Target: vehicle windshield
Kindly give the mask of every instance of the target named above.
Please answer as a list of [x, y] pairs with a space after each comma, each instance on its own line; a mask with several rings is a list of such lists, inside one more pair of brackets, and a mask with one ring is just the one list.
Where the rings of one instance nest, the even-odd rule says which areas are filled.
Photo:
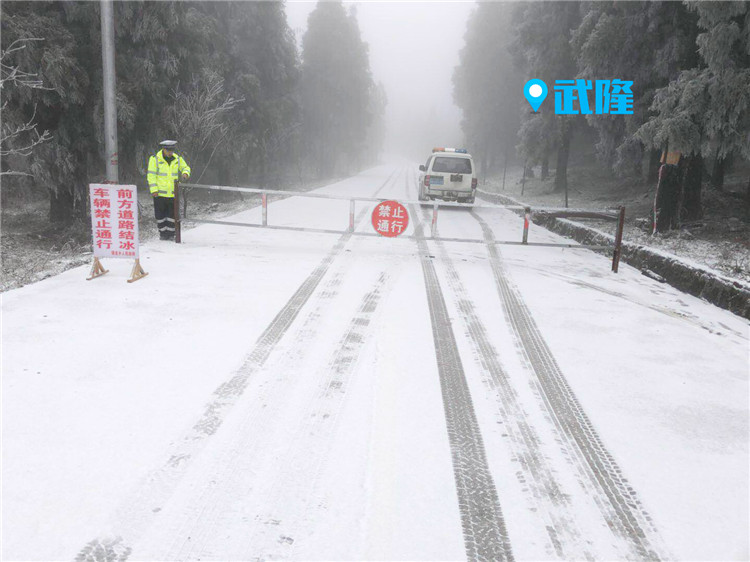
[[472, 173], [471, 162], [469, 159], [465, 158], [440, 157], [436, 157], [435, 161], [432, 168], [432, 171], [438, 173], [451, 173], [470, 174]]

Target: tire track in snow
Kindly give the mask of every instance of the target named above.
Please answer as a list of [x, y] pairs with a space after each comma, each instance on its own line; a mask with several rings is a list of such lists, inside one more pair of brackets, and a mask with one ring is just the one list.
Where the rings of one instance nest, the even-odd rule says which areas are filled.
[[472, 209], [471, 213], [481, 226], [488, 251], [497, 289], [506, 312], [506, 316], [534, 378], [545, 408], [579, 460], [583, 471], [599, 492], [599, 502], [604, 504], [603, 514], [614, 534], [619, 536], [630, 548], [635, 559], [660, 560], [663, 556], [658, 553], [664, 548], [655, 546], [659, 541], [652, 520], [640, 503], [635, 492], [622, 475], [621, 470], [612, 456], [606, 449], [566, 380], [521, 296], [505, 272], [499, 252], [494, 242], [494, 234], [485, 220]]
[[[286, 339], [294, 342], [293, 347], [263, 370], [281, 374], [270, 392], [257, 399], [244, 400], [240, 405], [246, 413], [240, 423], [232, 426], [232, 435], [220, 445], [220, 453], [215, 453], [210, 466], [193, 475], [191, 481], [198, 490], [183, 498], [181, 507], [171, 509], [173, 516], [165, 530], [162, 525], [134, 554], [142, 555], [156, 550], [159, 559], [169, 560], [232, 559], [258, 559], [256, 539], [265, 539], [264, 544], [288, 550], [293, 544], [297, 520], [272, 513], [258, 515], [257, 506], [265, 506], [267, 511], [298, 504], [316, 481], [317, 471], [307, 470], [307, 480], [303, 479], [303, 469], [316, 459], [322, 463], [328, 450], [324, 440], [333, 436], [324, 429], [320, 432], [319, 447], [307, 447], [303, 454], [296, 454], [327, 420], [322, 412], [316, 423], [308, 423], [322, 388], [325, 393], [338, 386], [335, 370], [355, 361], [360, 349], [356, 342], [364, 343], [372, 316], [390, 278], [385, 272], [377, 272], [378, 278], [349, 322], [325, 367], [310, 375], [298, 369], [311, 363], [305, 352], [316, 347], [315, 337], [320, 331], [321, 319], [336, 309], [332, 296], [336, 295], [342, 274], [328, 282], [336, 287], [317, 292], [315, 307], [307, 313], [304, 325]], [[343, 272], [352, 270], [353, 253], [343, 262], [338, 260], [336, 267]], [[286, 409], [291, 421], [280, 413], [281, 404], [291, 399], [294, 404]], [[299, 429], [289, 432], [282, 430], [290, 425]], [[272, 502], [274, 494], [280, 495], [276, 503]], [[276, 427], [282, 427], [281, 433], [273, 433]], [[320, 298], [327, 293], [326, 303]]]
[[[352, 237], [351, 233], [347, 232], [340, 237], [337, 243], [323, 260], [304, 282], [256, 342], [255, 347], [235, 376], [218, 387], [214, 392], [215, 399], [208, 404], [203, 415], [193, 428], [198, 435], [212, 435], [222, 423], [224, 417], [223, 412], [243, 393], [251, 374], [263, 365], [275, 346], [291, 325], [301, 309], [310, 297], [333, 262]], [[374, 197], [391, 181], [396, 173], [395, 170], [376, 191]], [[355, 230], [368, 210], [362, 209], [355, 220]]]
[[[116, 519], [117, 528], [111, 536], [97, 537], [85, 545], [75, 558], [76, 562], [122, 562], [129, 557], [132, 549], [130, 545], [143, 533], [172, 493], [193, 459], [204, 447], [207, 441], [221, 426], [228, 413], [242, 395], [252, 375], [262, 367], [309, 299], [332, 264], [352, 237], [349, 231], [340, 236], [337, 242], [319, 264], [303, 282], [256, 341], [255, 345], [234, 375], [215, 389], [200, 419], [171, 447], [169, 457], [165, 464], [152, 472], [130, 500], [121, 509]], [[397, 169], [379, 186], [373, 195], [375, 197], [401, 173]], [[367, 208], [358, 213], [355, 222], [355, 230], [367, 213]]]
[[303, 387], [303, 392], [307, 381], [303, 378], [292, 379], [296, 366], [306, 364], [309, 359], [307, 355], [320, 329], [321, 320], [338, 295], [342, 280], [341, 271], [334, 271], [307, 305], [304, 319], [296, 322], [293, 330], [276, 349], [270, 359], [256, 375], [266, 374], [266, 380], [253, 387], [253, 393], [242, 398], [234, 409], [243, 412], [239, 425], [235, 424], [230, 435], [219, 433], [220, 442], [209, 455], [202, 455], [195, 468], [184, 477], [179, 487], [165, 504], [164, 514], [136, 545], [135, 554], [163, 559], [176, 559], [176, 552], [185, 547], [186, 541], [205, 542], [207, 534], [222, 511], [237, 495], [236, 490], [245, 477], [262, 471], [265, 463], [274, 462], [261, 452], [274, 449], [276, 436], [275, 428], [284, 426], [285, 402]]
[[[265, 405], [277, 404], [288, 398], [288, 386], [277, 386], [277, 393], [243, 406], [249, 411], [238, 428], [234, 428], [235, 437], [221, 448], [224, 454], [198, 476], [200, 491], [195, 493], [188, 512], [179, 513], [184, 522], [168, 530], [170, 544], [164, 546], [158, 557], [165, 560], [206, 559], [256, 559], [250, 550], [242, 548], [247, 536], [255, 538], [252, 527], [266, 526], [267, 534], [277, 533], [275, 539], [287, 544], [292, 533], [281, 535], [281, 519], [271, 513], [266, 517], [257, 515], [258, 505], [271, 509], [273, 493], [279, 491], [279, 481], [292, 487], [285, 491], [292, 502], [301, 498], [296, 494], [305, 483], [301, 480], [296, 483], [288, 477], [284, 467], [290, 467], [283, 459], [291, 458], [303, 464], [314, 458], [321, 458], [321, 452], [312, 448], [305, 451], [308, 457], [294, 458], [295, 448], [299, 444], [298, 435], [303, 441], [318, 425], [306, 423], [311, 419], [306, 413], [315, 412], [316, 397], [331, 389], [325, 384], [335, 373], [323, 368], [318, 376], [304, 377], [310, 380], [303, 392], [300, 414], [295, 416], [298, 428], [291, 445], [284, 439], [284, 451], [279, 453], [274, 427], [285, 423], [272, 416], [274, 409]], [[386, 277], [382, 275], [366, 295], [339, 343], [365, 341], [367, 327], [384, 288]], [[273, 371], [285, 370], [300, 376], [299, 366], [308, 364], [298, 358], [284, 361]], [[344, 367], [348, 357], [354, 359], [343, 350], [334, 351], [327, 366]], [[312, 342], [308, 339], [297, 337], [293, 339], [304, 347]], [[287, 377], [298, 388], [304, 382], [298, 377]], [[322, 415], [315, 422], [328, 422]], [[318, 323], [312, 320], [310, 328], [314, 328]], [[164, 532], [156, 537], [164, 540]], [[349, 350], [359, 352], [359, 346]]]
[[[488, 375], [482, 380], [492, 395], [496, 396], [497, 417], [504, 428], [514, 460], [519, 463], [520, 469], [515, 475], [523, 487], [530, 509], [537, 513], [545, 520], [549, 541], [545, 549], [548, 555], [568, 559], [595, 559], [583, 542], [582, 535], [572, 511], [570, 496], [566, 493], [541, 449], [541, 439], [531, 423], [503, 366], [498, 352], [491, 341], [474, 303], [463, 284], [444, 243], [440, 241], [435, 241], [446, 276], [476, 361], [481, 371]], [[423, 220], [430, 220], [423, 208]]]
[[[415, 228], [428, 302], [447, 427], [467, 558], [471, 561], [510, 561], [514, 560], [495, 485], [489, 470], [484, 446], [445, 302], [435, 269], [428, 255], [428, 249], [419, 223]], [[416, 218], [417, 214], [414, 205], [409, 205], [411, 216]]]
[[278, 464], [282, 469], [275, 479], [261, 492], [256, 504], [263, 506], [262, 512], [256, 515], [253, 532], [248, 533], [229, 554], [242, 559], [293, 559], [295, 551], [303, 539], [298, 533], [307, 530], [305, 526], [314, 524], [316, 511], [325, 508], [326, 497], [319, 492], [318, 483], [339, 425], [339, 417], [345, 406], [348, 396], [347, 391], [355, 376], [360, 354], [372, 337], [372, 332], [380, 302], [392, 285], [392, 280], [387, 272], [383, 272], [373, 286], [364, 296], [355, 315], [350, 321], [325, 367], [321, 369], [317, 392], [308, 405], [304, 416], [300, 421], [286, 455]]

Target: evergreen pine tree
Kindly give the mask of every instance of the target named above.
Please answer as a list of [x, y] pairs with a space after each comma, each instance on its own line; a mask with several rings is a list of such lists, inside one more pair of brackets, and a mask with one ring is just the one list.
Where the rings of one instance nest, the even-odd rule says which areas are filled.
[[302, 69], [302, 101], [305, 144], [313, 166], [319, 176], [328, 177], [340, 171], [354, 171], [360, 167], [367, 145], [367, 131], [373, 117], [369, 110], [371, 96], [374, 88], [369, 65], [368, 47], [361, 39], [355, 13], [347, 13], [341, 1], [319, 2], [309, 17], [307, 30], [303, 38]]

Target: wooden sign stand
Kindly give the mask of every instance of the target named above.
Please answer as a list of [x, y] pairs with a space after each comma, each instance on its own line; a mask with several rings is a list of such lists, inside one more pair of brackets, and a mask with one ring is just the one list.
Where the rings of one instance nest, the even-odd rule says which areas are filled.
[[144, 271], [140, 263], [139, 259], [135, 259], [135, 262], [131, 274], [131, 278], [127, 280], [128, 284], [134, 282], [148, 275], [148, 273]]
[[109, 272], [109, 270], [104, 269], [98, 257], [94, 257], [94, 261], [91, 268], [90, 275], [86, 280], [91, 280], [97, 277], [99, 277]]
[[[98, 257], [95, 256], [90, 275], [86, 280], [90, 280], [104, 275], [110, 271], [105, 269]], [[130, 283], [134, 282], [148, 275], [142, 267], [139, 259], [135, 259], [131, 275], [127, 282]]]

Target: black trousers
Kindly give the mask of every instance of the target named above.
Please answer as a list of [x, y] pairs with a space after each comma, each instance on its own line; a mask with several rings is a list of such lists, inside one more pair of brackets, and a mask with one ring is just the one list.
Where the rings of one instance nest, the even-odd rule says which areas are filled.
[[161, 240], [162, 239], [170, 239], [174, 238], [175, 234], [174, 207], [174, 197], [160, 197], [158, 196], [154, 198], [154, 212]]

